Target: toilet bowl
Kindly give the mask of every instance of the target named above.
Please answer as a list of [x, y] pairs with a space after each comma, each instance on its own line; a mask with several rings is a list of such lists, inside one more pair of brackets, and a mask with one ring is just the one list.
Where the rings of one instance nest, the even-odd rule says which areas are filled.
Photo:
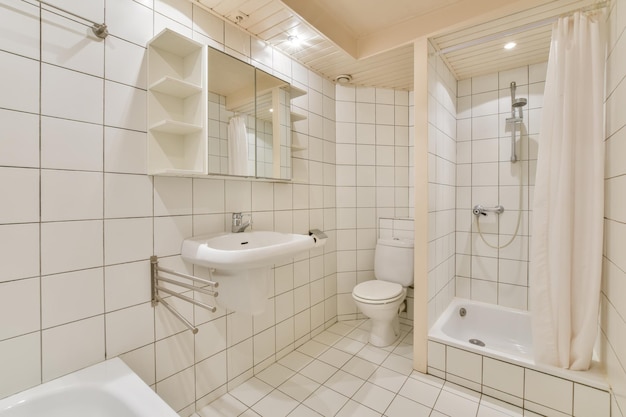
[[354, 302], [361, 313], [370, 318], [371, 326], [369, 341], [372, 345], [380, 347], [391, 345], [400, 336], [399, 315], [400, 310], [404, 307], [403, 303], [407, 293], [407, 287], [413, 283], [413, 242], [409, 240], [397, 239], [379, 239], [376, 246], [374, 270], [376, 279], [360, 283], [353, 288], [352, 295]]
[[399, 316], [398, 318], [399, 310], [406, 297], [407, 291], [400, 284], [376, 280], [362, 282], [354, 288], [352, 294], [354, 300], [359, 310], [366, 316], [370, 318], [371, 322], [369, 341], [372, 345], [380, 347], [391, 345], [400, 335]]

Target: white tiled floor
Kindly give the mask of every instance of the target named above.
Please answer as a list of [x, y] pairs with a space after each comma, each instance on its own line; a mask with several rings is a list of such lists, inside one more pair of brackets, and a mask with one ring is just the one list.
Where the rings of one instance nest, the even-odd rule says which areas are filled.
[[379, 349], [367, 343], [369, 321], [360, 320], [339, 322], [244, 383], [202, 409], [194, 417], [229, 417], [233, 416], [294, 417], [345, 416], [372, 417], [443, 417], [492, 417], [523, 416], [524, 410], [433, 377], [412, 370], [412, 334], [406, 329], [394, 345]]

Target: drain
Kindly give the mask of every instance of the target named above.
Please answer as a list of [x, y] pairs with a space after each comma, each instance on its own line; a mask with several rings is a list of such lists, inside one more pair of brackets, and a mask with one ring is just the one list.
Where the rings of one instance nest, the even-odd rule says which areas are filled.
[[462, 307], [459, 310], [459, 315], [462, 317], [464, 317], [467, 313], [466, 309]]
[[482, 341], [478, 339], [469, 339], [469, 343], [482, 347], [485, 347], [485, 343]]

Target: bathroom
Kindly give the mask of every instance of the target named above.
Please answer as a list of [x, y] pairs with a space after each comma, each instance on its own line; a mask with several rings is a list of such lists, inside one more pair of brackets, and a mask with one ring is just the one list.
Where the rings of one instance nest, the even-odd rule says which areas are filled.
[[[472, 165], [466, 142], [468, 97], [496, 92], [508, 98], [508, 81], [518, 82], [518, 96], [529, 98], [526, 165], [531, 168], [532, 142], [542, 95], [532, 92], [542, 84], [542, 63], [523, 66], [509, 72], [458, 81], [432, 56], [428, 68], [430, 99], [426, 106], [409, 91], [340, 86], [189, 1], [102, 0], [94, 2], [54, 2], [79, 15], [106, 22], [111, 35], [104, 42], [86, 35], [85, 24], [25, 0], [3, 0], [0, 6], [0, 55], [4, 76], [1, 82], [0, 117], [5, 134], [0, 137], [0, 182], [5, 202], [0, 209], [0, 258], [4, 269], [0, 282], [0, 398], [118, 355], [180, 415], [188, 416], [327, 329], [336, 322], [360, 318], [349, 294], [356, 283], [373, 277], [373, 250], [377, 235], [410, 237], [414, 228], [398, 218], [416, 218], [415, 237], [429, 234], [427, 251], [419, 252], [428, 268], [428, 279], [419, 280], [422, 291], [410, 292], [401, 324], [425, 330], [455, 295], [526, 309], [525, 296], [508, 292], [507, 283], [472, 274], [476, 269], [463, 269], [474, 260], [458, 245], [468, 225], [470, 205], [456, 205], [464, 178], [460, 172]], [[293, 183], [217, 178], [146, 176], [146, 42], [166, 26], [285, 77], [309, 94], [293, 102], [308, 118], [296, 124], [296, 136], [308, 146], [293, 153]], [[150, 305], [149, 256], [157, 254], [163, 265], [193, 274], [192, 266], [180, 260], [180, 243], [185, 237], [224, 230], [233, 212], [252, 213], [253, 228], [305, 234], [315, 227], [329, 234], [328, 244], [273, 270], [274, 293], [266, 316], [254, 317], [219, 310], [212, 315], [184, 303], [171, 302], [201, 329], [195, 337], [170, 313]], [[626, 303], [623, 229], [626, 213], [622, 197], [624, 124], [626, 23], [626, 2], [613, 1], [609, 15], [606, 113], [605, 240], [599, 347], [611, 388], [611, 417], [625, 415]], [[426, 153], [413, 152], [415, 115], [421, 107], [437, 127], [437, 144]], [[415, 192], [429, 188], [428, 216], [414, 214], [425, 207]], [[413, 359], [425, 363], [424, 350]], [[380, 143], [376, 134], [394, 140]], [[479, 117], [494, 116], [489, 109]], [[527, 258], [513, 260], [523, 265]]]

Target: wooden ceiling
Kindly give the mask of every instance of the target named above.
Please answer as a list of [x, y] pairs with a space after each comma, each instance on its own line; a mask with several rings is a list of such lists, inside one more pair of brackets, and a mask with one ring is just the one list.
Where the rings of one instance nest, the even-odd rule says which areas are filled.
[[[350, 74], [355, 85], [411, 90], [413, 86], [413, 39], [428, 34], [433, 45], [458, 79], [462, 79], [534, 63], [546, 61], [548, 57], [552, 23], [556, 17], [598, 1], [592, 0], [526, 0], [520, 1], [482, 0], [410, 1], [414, 4], [423, 3], [424, 9], [400, 7], [406, 0], [373, 1], [333, 0], [190, 0], [213, 13], [237, 25], [251, 35], [265, 41], [332, 81], [338, 74]], [[377, 13], [384, 18], [384, 28], [370, 21]], [[517, 44], [516, 49], [504, 51], [503, 44], [513, 39]], [[289, 36], [297, 36], [299, 43], [296, 47], [288, 40]], [[497, 2], [498, 10], [488, 11]], [[394, 9], [396, 2], [398, 6], [392, 14], [386, 9]]]

